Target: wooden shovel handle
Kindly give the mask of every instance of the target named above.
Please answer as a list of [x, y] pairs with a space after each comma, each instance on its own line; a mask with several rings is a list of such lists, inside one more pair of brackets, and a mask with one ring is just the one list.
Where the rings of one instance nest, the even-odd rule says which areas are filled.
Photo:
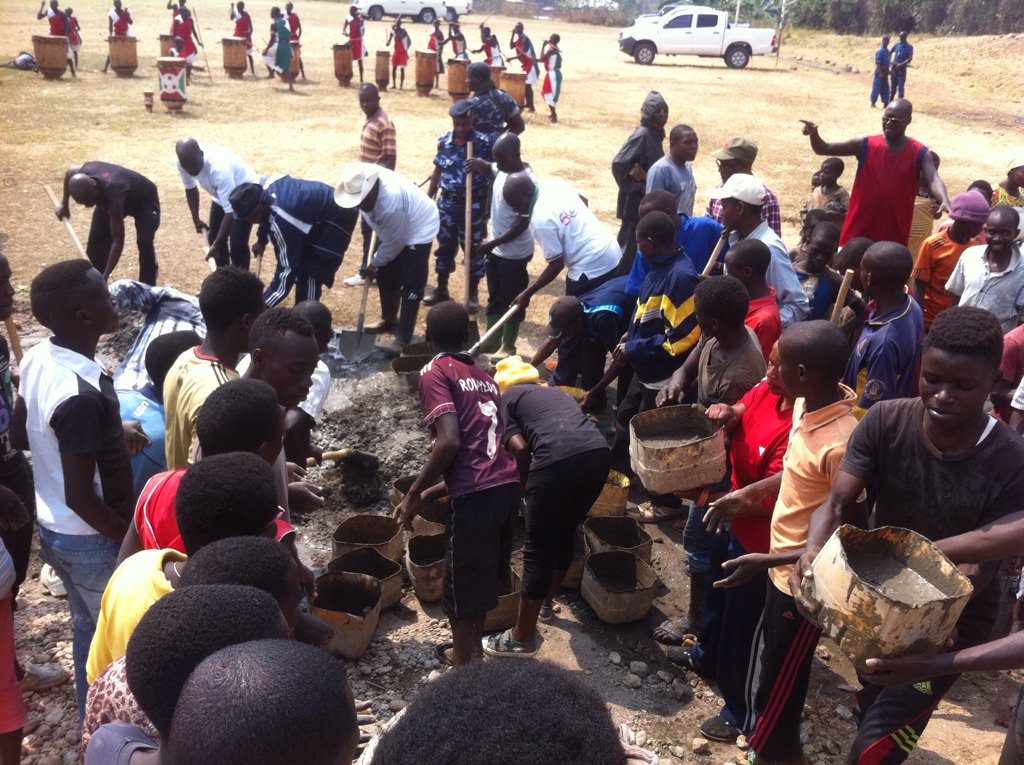
[[832, 323], [838, 326], [840, 322], [840, 316], [845, 303], [846, 298], [850, 289], [855, 272], [851, 269], [847, 269], [844, 274], [843, 278], [830, 319]]

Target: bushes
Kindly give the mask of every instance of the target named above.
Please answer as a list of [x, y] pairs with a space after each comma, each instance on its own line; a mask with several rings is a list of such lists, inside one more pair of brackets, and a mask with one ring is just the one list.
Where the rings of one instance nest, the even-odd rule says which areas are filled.
[[894, 33], [903, 30], [963, 34], [1001, 34], [1013, 32], [1024, 32], [1024, 3], [1019, 0], [802, 0], [788, 4], [786, 17], [793, 26], [832, 30], [843, 34]]

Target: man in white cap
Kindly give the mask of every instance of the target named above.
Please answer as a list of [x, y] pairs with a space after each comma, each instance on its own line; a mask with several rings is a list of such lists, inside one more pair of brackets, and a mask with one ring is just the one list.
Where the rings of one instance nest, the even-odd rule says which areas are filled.
[[759, 240], [769, 247], [771, 254], [771, 263], [766, 274], [767, 283], [775, 289], [783, 328], [804, 319], [809, 315], [809, 302], [792, 265], [787, 248], [780, 237], [761, 216], [766, 197], [765, 187], [752, 175], [736, 173], [730, 176], [723, 185], [709, 192], [709, 197], [721, 200], [721, 223], [730, 232], [729, 245], [745, 239]]
[[377, 279], [382, 315], [381, 321], [366, 328], [378, 332], [395, 331], [395, 341], [381, 349], [387, 354], [397, 356], [411, 341], [427, 278], [431, 246], [439, 230], [439, 215], [437, 207], [424, 191], [403, 176], [378, 165], [366, 163], [351, 163], [342, 170], [342, 178], [334, 192], [335, 201], [341, 208], [357, 208], [362, 211], [363, 219], [378, 236], [378, 246], [363, 275], [367, 279]]

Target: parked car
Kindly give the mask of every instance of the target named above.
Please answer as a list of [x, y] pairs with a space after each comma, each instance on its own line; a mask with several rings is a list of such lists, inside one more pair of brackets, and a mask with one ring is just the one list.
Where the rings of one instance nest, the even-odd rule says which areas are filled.
[[472, 12], [472, 0], [369, 0], [356, 6], [372, 20], [379, 21], [385, 16], [402, 16], [430, 25], [439, 18], [451, 22], [456, 21], [459, 17]]
[[777, 49], [776, 33], [774, 29], [760, 29], [742, 25], [733, 25], [729, 20], [729, 14], [709, 7], [688, 5], [675, 7], [666, 14], [639, 16], [631, 26], [621, 30], [619, 37], [619, 49], [633, 57], [638, 64], [652, 64], [657, 54], [670, 55], [694, 55], [704, 57], [721, 57], [730, 68], [745, 68], [753, 55], [768, 55]]

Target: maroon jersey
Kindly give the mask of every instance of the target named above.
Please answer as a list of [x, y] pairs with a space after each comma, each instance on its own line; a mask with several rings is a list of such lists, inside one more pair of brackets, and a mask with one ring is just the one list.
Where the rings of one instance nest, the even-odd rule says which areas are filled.
[[445, 414], [456, 414], [459, 424], [460, 450], [444, 475], [448, 496], [455, 497], [501, 485], [518, 482], [519, 478], [515, 461], [503, 447], [503, 431], [499, 390], [492, 377], [476, 366], [471, 357], [465, 354], [440, 354], [423, 368], [419, 383], [419, 392], [425, 425], [431, 428], [438, 417]]

